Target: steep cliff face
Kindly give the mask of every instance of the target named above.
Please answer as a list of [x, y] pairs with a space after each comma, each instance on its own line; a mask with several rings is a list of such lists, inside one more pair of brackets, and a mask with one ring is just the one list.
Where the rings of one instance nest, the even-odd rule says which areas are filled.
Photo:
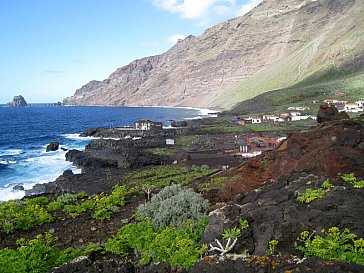
[[363, 66], [364, 30], [362, 18], [364, 13], [364, 0], [266, 0], [251, 12], [245, 15], [217, 25], [207, 30], [199, 37], [190, 36], [180, 42], [163, 54], [134, 61], [111, 74], [109, 78], [103, 81], [92, 81], [76, 91], [75, 95], [64, 100], [64, 104], [75, 105], [157, 105], [229, 108], [239, 102], [271, 90], [290, 86], [315, 72], [334, 66], [347, 69], [356, 69]]

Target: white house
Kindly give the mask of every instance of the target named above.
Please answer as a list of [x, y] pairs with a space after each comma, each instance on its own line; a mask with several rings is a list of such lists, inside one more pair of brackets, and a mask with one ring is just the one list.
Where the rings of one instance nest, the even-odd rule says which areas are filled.
[[139, 120], [134, 123], [134, 127], [135, 129], [144, 130], [161, 130], [162, 128], [163, 123], [161, 122], [155, 122], [148, 120]]
[[255, 124], [262, 123], [262, 118], [257, 116], [250, 116], [249, 119], [251, 120], [252, 124]]
[[280, 122], [285, 121], [278, 116], [272, 115], [264, 115], [263, 118], [263, 120], [267, 122], [271, 121], [275, 122], [273, 121], [277, 121]]
[[292, 117], [301, 116], [301, 112], [290, 112], [290, 114]]
[[364, 100], [357, 100], [359, 101], [355, 101], [355, 104], [360, 107], [363, 108], [364, 106]]

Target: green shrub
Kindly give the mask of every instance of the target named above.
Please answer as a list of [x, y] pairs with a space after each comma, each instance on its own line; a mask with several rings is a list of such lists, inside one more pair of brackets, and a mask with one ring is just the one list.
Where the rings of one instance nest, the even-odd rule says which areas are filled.
[[34, 240], [27, 240], [23, 238], [17, 241], [18, 247], [16, 250], [6, 248], [1, 250], [0, 251], [0, 264], [1, 272], [12, 273], [18, 273], [27, 272], [32, 273], [47, 272], [50, 268], [61, 265], [79, 256], [83, 255], [83, 251], [71, 248], [61, 250], [52, 246], [57, 238], [54, 237], [50, 234], [47, 233], [43, 235], [38, 235]]
[[362, 238], [357, 239], [357, 235], [353, 234], [347, 228], [342, 232], [336, 227], [330, 227], [328, 232], [322, 231], [323, 236], [316, 235], [315, 231], [311, 233], [307, 231], [302, 232], [298, 238], [295, 247], [299, 250], [303, 252], [305, 257], [316, 256], [325, 259], [336, 260], [351, 263], [356, 263], [364, 265], [364, 239]]
[[157, 194], [152, 197], [151, 201], [141, 205], [138, 208], [138, 212], [141, 216], [150, 218], [153, 224], [158, 227], [161, 227], [170, 225], [176, 227], [184, 225], [189, 220], [197, 221], [208, 213], [210, 209], [209, 203], [198, 194], [192, 190], [178, 185], [173, 185], [163, 189]]
[[275, 248], [278, 243], [278, 241], [276, 240], [271, 240], [270, 242], [269, 240], [268, 247], [268, 248], [266, 252], [267, 255], [273, 255], [275, 252]]
[[62, 202], [58, 201], [52, 201], [54, 202], [50, 202], [47, 206], [47, 210], [50, 211], [54, 211], [63, 209], [64, 206]]
[[0, 203], [0, 227], [3, 231], [7, 233], [11, 233], [17, 230], [25, 230], [29, 229], [33, 227], [44, 223], [53, 221], [53, 217], [46, 210], [43, 205], [47, 205], [48, 199], [44, 197], [38, 197], [40, 198], [35, 198], [24, 201], [11, 201]]
[[353, 185], [354, 188], [364, 188], [364, 180], [357, 180], [357, 179], [354, 174], [355, 173], [348, 173], [350, 174], [345, 174], [341, 176], [342, 180]]
[[303, 193], [298, 194], [297, 200], [303, 203], [309, 203], [316, 199], [322, 199], [325, 195], [327, 191], [327, 190], [321, 188], [314, 190], [310, 188], [309, 188]]
[[77, 194], [66, 193], [61, 195], [57, 198], [57, 201], [62, 203], [64, 204], [68, 204], [76, 202], [78, 198]]
[[140, 264], [148, 264], [151, 262], [165, 262], [173, 266], [181, 266], [187, 269], [197, 262], [202, 253], [206, 252], [206, 246], [201, 246], [199, 243], [202, 237], [207, 222], [207, 218], [203, 218], [197, 224], [190, 221], [183, 227], [178, 228], [169, 226], [159, 228], [155, 227], [149, 219], [145, 219], [139, 223], [133, 224], [128, 224], [122, 227], [116, 235], [105, 243], [105, 250], [120, 255], [126, 255], [130, 250], [135, 249], [140, 253], [141, 257]]
[[334, 187], [334, 186], [327, 178], [322, 184], [320, 188], [316, 189], [307, 188], [305, 192], [301, 193], [298, 194], [297, 199], [299, 201], [303, 203], [309, 203], [316, 199], [320, 199], [324, 198], [324, 197], [328, 191]]

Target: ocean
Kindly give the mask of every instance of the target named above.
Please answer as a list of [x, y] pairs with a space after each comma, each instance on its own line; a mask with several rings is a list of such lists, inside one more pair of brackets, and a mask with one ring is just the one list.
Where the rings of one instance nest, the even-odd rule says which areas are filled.
[[22, 190], [13, 190], [14, 185], [21, 185], [27, 190], [35, 184], [53, 181], [67, 169], [72, 169], [75, 174], [81, 171], [65, 160], [65, 151], [61, 150], [45, 153], [46, 146], [53, 141], [60, 141], [60, 147], [67, 149], [76, 149], [83, 150], [85, 146], [92, 139], [78, 136], [82, 131], [89, 128], [102, 127], [132, 126], [134, 121], [141, 119], [149, 119], [155, 121], [162, 121], [166, 127], [171, 120], [175, 120], [199, 118], [208, 115], [211, 111], [204, 109], [180, 108], [136, 107], [109, 107], [93, 106], [73, 107], [47, 106], [15, 107], [7, 107], [0, 105], [0, 201], [22, 198], [26, 193]]

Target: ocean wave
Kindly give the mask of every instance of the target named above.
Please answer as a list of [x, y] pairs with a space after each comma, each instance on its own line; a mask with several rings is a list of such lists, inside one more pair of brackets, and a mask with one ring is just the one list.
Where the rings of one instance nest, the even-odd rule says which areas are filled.
[[75, 133], [71, 134], [62, 134], [61, 136], [65, 138], [76, 140], [85, 140], [100, 139], [97, 137], [83, 137], [79, 135], [81, 134]]
[[0, 164], [7, 165], [12, 165], [17, 163], [17, 161], [15, 160], [0, 160]]
[[0, 151], [0, 156], [12, 156], [19, 155], [23, 153], [24, 153], [24, 151], [20, 149], [7, 149], [9, 150], [4, 150]]
[[5, 188], [0, 188], [0, 201], [7, 201], [11, 200], [20, 199], [24, 197], [25, 195], [25, 191], [21, 190], [15, 190], [14, 191], [13, 186]]

